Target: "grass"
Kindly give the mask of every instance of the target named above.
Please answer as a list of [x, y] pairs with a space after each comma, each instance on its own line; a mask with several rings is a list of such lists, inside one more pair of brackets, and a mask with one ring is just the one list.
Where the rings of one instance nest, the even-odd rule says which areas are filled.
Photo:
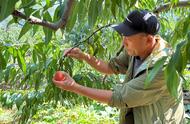
[[0, 108], [0, 124], [9, 124], [13, 122], [13, 115], [15, 114], [15, 110], [11, 109]]
[[[96, 103], [91, 104], [93, 105], [87, 106], [81, 105], [77, 105], [70, 107], [66, 107], [59, 105], [55, 108], [47, 103], [47, 104], [42, 105], [39, 110], [29, 121], [32, 124], [77, 124], [117, 124], [118, 122], [118, 113], [117, 109], [104, 105]], [[16, 111], [3, 108], [1, 108], [0, 111], [0, 124], [8, 124], [12, 122], [13, 122], [13, 116]]]

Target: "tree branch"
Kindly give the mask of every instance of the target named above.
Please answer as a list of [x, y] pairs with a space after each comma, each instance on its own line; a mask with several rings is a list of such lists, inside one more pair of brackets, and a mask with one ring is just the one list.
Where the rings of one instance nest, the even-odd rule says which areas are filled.
[[153, 13], [158, 13], [169, 10], [171, 8], [185, 7], [190, 7], [190, 1], [188, 0], [186, 1], [180, 1], [176, 4], [172, 5], [174, 4], [168, 3], [164, 4], [159, 7], [155, 8], [153, 11]]
[[61, 70], [63, 69], [61, 69], [63, 66], [63, 62], [65, 58], [66, 58], [68, 53], [72, 51], [70, 50], [72, 50], [77, 47], [83, 43], [88, 40], [99, 31], [100, 31], [104, 28], [106, 28], [112, 25], [113, 24], [109, 24], [105, 25], [101, 27], [100, 27], [97, 29], [89, 36], [83, 40], [80, 41], [75, 45], [66, 53], [65, 52], [65, 56], [64, 54], [61, 59], [58, 60], [58, 69]]
[[112, 25], [113, 24], [109, 24], [105, 25], [101, 27], [100, 27], [94, 31], [91, 35], [84, 39], [85, 40], [80, 41], [75, 45], [63, 56], [63, 61], [64, 59], [70, 51], [77, 47], [83, 43], [88, 40], [99, 31], [103, 29], [104, 28], [106, 28]]
[[35, 24], [40, 25], [44, 27], [51, 28], [49, 29], [58, 30], [60, 28], [64, 28], [66, 24], [71, 11], [74, 0], [67, 0], [66, 7], [65, 6], [64, 11], [60, 19], [61, 20], [56, 21], [58, 22], [53, 23], [43, 20], [33, 16], [28, 17], [22, 13], [16, 10], [14, 10], [12, 14], [14, 17], [18, 17], [26, 20], [31, 24]]

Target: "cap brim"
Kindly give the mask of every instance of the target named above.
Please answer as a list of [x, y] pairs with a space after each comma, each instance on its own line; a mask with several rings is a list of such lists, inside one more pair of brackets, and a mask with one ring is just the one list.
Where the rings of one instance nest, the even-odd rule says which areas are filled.
[[113, 25], [112, 28], [117, 31], [120, 35], [124, 36], [128, 36], [133, 35], [141, 32], [138, 32], [140, 31], [135, 30], [126, 24], [122, 23], [121, 23], [117, 25]]

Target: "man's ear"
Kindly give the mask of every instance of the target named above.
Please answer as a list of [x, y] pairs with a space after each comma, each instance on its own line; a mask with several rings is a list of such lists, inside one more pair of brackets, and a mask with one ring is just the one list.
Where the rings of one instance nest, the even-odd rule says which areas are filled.
[[147, 40], [148, 44], [153, 44], [154, 42], [154, 36], [149, 34], [147, 36]]
[[154, 37], [153, 35], [148, 34], [147, 37], [149, 41], [153, 41]]
[[153, 47], [155, 43], [154, 36], [149, 34], [147, 36], [147, 46], [151, 48]]

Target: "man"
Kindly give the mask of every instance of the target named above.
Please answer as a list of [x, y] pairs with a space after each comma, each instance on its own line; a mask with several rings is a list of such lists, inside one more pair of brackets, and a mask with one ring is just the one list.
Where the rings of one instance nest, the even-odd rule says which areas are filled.
[[108, 74], [126, 74], [126, 78], [123, 83], [114, 87], [112, 91], [110, 90], [104, 90], [91, 88], [83, 86], [77, 83], [66, 73], [64, 73], [66, 76], [66, 80], [62, 81], [55, 81], [53, 78], [53, 81], [57, 86], [61, 88], [90, 98], [109, 105], [120, 108], [120, 124], [184, 124], [184, 110], [181, 87], [179, 87], [178, 97], [179, 101], [178, 103], [175, 98], [174, 99], [168, 91], [164, 77], [163, 70], [161, 69], [146, 89], [144, 84], [147, 75], [146, 71], [147, 69], [151, 70], [156, 62], [163, 57], [171, 55], [171, 50], [169, 46], [160, 36], [156, 35], [159, 30], [160, 25], [155, 15], [147, 11], [143, 10], [135, 10], [130, 13], [127, 17], [124, 22], [118, 25], [112, 27], [123, 36], [123, 41], [124, 51], [118, 57], [111, 59], [109, 63], [96, 59], [95, 57], [83, 52], [78, 48], [71, 50], [66, 50], [65, 54], [70, 57], [85, 61], [97, 70], [103, 73]]

